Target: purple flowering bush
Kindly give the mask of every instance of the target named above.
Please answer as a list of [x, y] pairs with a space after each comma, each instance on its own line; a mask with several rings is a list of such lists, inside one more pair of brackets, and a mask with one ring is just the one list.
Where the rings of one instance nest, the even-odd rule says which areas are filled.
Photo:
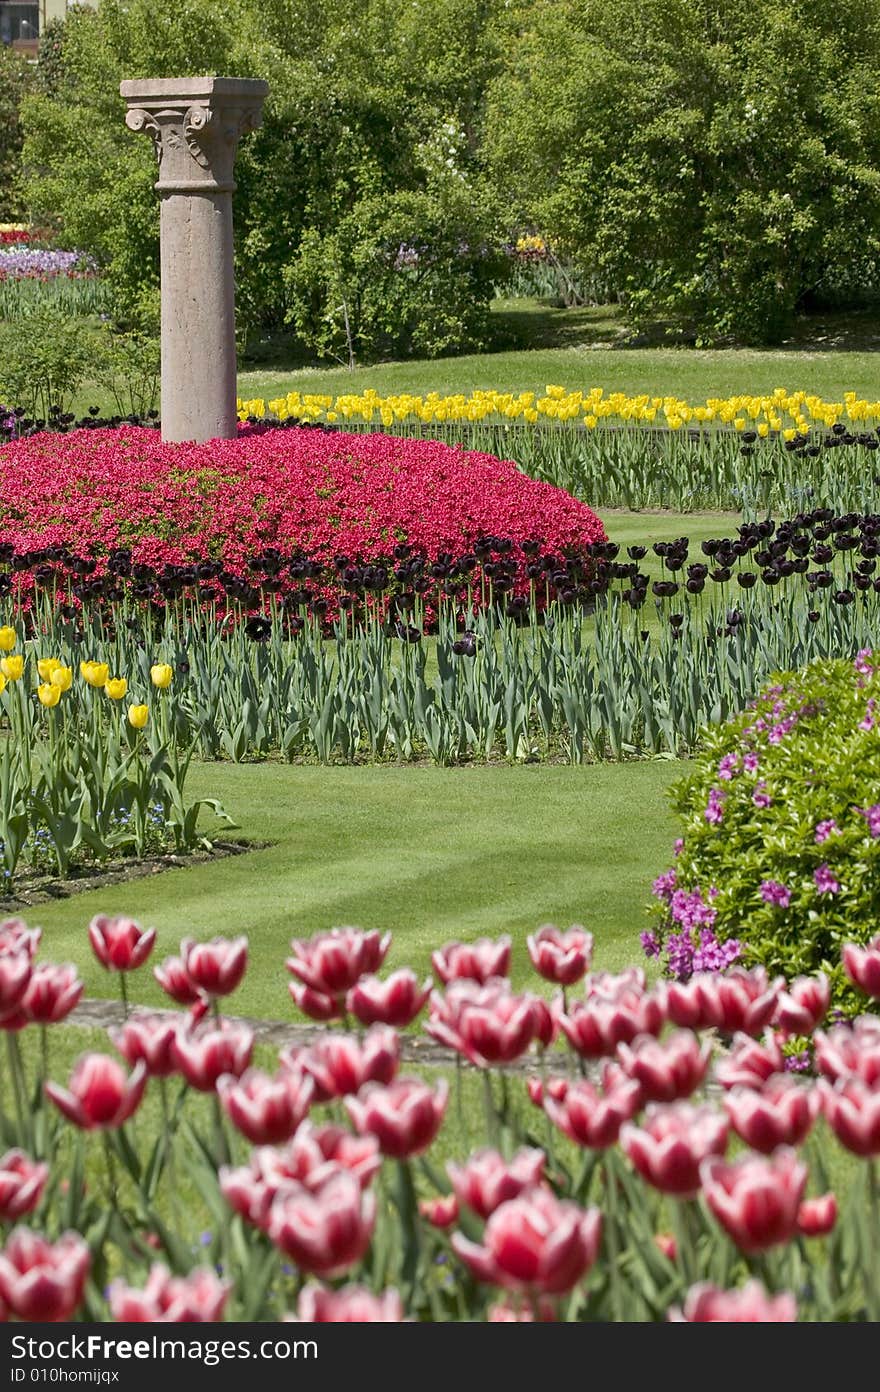
[[842, 941], [868, 942], [880, 929], [880, 653], [862, 652], [853, 660], [824, 660], [775, 681], [741, 714], [706, 733], [690, 773], [672, 789], [673, 806], [682, 818], [682, 834], [675, 846], [675, 865], [654, 881], [653, 929], [641, 935], [644, 952], [660, 959], [667, 974], [685, 981], [696, 971], [721, 970], [734, 962], [761, 966], [790, 978], [823, 970], [831, 980], [834, 1004], [848, 1012], [855, 1002], [839, 962]]

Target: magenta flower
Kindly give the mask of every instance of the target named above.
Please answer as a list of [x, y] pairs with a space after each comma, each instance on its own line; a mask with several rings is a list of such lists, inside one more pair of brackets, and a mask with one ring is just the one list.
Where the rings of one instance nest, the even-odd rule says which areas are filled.
[[835, 820], [831, 818], [819, 822], [815, 830], [815, 840], [816, 844], [822, 844], [831, 836], [839, 833], [839, 829]]
[[652, 885], [652, 894], [668, 904], [676, 887], [677, 873], [675, 866], [656, 878]]
[[780, 882], [773, 880], [766, 880], [761, 883], [759, 892], [765, 903], [778, 907], [787, 908], [791, 900], [791, 890]]
[[880, 837], [880, 802], [869, 807], [857, 809], [866, 820], [869, 834], [872, 838]]
[[834, 876], [827, 864], [823, 864], [814, 871], [814, 881], [818, 894], [836, 894], [840, 891], [841, 885]]

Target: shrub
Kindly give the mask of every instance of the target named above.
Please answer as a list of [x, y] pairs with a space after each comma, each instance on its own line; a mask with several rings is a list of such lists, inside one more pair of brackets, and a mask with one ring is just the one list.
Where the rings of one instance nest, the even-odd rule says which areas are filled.
[[707, 733], [692, 772], [672, 789], [673, 804], [684, 822], [675, 867], [655, 882], [660, 929], [643, 940], [649, 955], [663, 949], [672, 975], [687, 976], [694, 968], [681, 937], [683, 931], [698, 946], [701, 933], [714, 934], [721, 943], [740, 942], [742, 960], [791, 977], [821, 969], [830, 976], [835, 1002], [848, 1011], [855, 1003], [839, 960], [842, 941], [866, 942], [876, 933], [880, 914], [880, 672], [877, 655], [862, 652], [855, 661], [825, 660], [781, 677], [735, 718]]
[[76, 318], [48, 309], [37, 309], [15, 321], [0, 324], [0, 396], [10, 403], [23, 406], [31, 417], [46, 419], [52, 405], [64, 410], [70, 398], [89, 374], [95, 351], [95, 335]]

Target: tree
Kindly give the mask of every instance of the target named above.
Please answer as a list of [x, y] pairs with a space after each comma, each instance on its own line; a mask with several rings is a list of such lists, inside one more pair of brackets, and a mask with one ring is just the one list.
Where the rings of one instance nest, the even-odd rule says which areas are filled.
[[[271, 87], [261, 130], [242, 144], [237, 163], [236, 260], [239, 317], [248, 327], [272, 330], [291, 322], [309, 348], [330, 353], [442, 352], [482, 343], [503, 224], [480, 167], [481, 125], [486, 84], [497, 63], [490, 20], [503, 0], [438, 0], [427, 7], [412, 0], [366, 0], [353, 10], [347, 0], [126, 0], [101, 0], [95, 12], [76, 12], [67, 23], [58, 94], [32, 97], [25, 105], [25, 186], [33, 209], [56, 220], [65, 241], [99, 257], [127, 313], [153, 299], [158, 275], [158, 217], [151, 150], [127, 132], [118, 86], [121, 77], [217, 74], [266, 77]], [[424, 243], [417, 272], [399, 262], [400, 245]], [[336, 322], [342, 283], [349, 324]]]
[[32, 72], [24, 58], [4, 45], [0, 45], [0, 221], [16, 221], [23, 215], [24, 207], [18, 187], [18, 178], [23, 135], [20, 120], [20, 107], [32, 81]]
[[880, 9], [873, 0], [749, 0], [548, 0], [512, 9], [507, 36], [508, 69], [491, 84], [486, 124], [488, 165], [517, 222], [534, 225], [576, 259], [619, 287], [633, 322], [666, 316], [706, 340], [732, 336], [752, 342], [771, 342], [784, 335], [799, 304], [816, 290], [876, 285], [880, 248]]

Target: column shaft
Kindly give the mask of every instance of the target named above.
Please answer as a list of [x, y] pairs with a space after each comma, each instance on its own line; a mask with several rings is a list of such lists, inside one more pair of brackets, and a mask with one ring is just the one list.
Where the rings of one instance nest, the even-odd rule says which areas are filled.
[[161, 389], [163, 438], [170, 441], [232, 438], [236, 431], [236, 362], [234, 308], [232, 201], [229, 191], [194, 193], [166, 193], [161, 200]]

